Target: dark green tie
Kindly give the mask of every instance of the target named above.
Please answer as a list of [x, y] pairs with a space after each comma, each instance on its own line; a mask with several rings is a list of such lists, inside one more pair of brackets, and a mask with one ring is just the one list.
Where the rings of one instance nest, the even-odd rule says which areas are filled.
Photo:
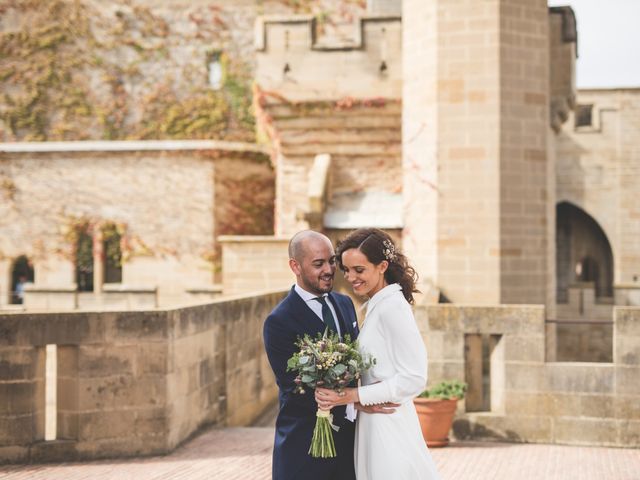
[[338, 333], [338, 329], [337, 329], [335, 321], [330, 309], [324, 297], [317, 297], [313, 299], [316, 300], [322, 305], [322, 319], [326, 326], [331, 330]]

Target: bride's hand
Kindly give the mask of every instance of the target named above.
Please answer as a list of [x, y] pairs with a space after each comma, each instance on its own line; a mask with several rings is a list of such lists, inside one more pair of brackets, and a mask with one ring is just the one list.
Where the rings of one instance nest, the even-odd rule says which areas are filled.
[[337, 392], [333, 390], [322, 388], [316, 388], [315, 393], [315, 399], [321, 409], [326, 410], [330, 409], [336, 406], [349, 404], [350, 403], [355, 403], [359, 401], [358, 390], [357, 388], [344, 388], [342, 392]]

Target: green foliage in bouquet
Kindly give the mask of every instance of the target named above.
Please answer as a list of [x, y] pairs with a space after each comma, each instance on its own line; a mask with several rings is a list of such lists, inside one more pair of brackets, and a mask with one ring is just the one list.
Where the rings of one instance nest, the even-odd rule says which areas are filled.
[[[295, 343], [301, 349], [288, 360], [287, 371], [298, 372], [295, 381], [297, 393], [305, 393], [305, 387], [313, 389], [320, 387], [341, 391], [352, 382], [358, 380], [363, 372], [375, 365], [375, 359], [369, 356], [361, 354], [358, 349], [357, 341], [352, 341], [347, 334], [342, 341], [336, 333], [325, 330], [324, 334], [319, 334], [314, 338], [306, 335]], [[309, 453], [313, 458], [331, 458], [336, 456], [335, 446], [331, 429], [339, 429], [332, 424], [332, 417], [328, 411], [318, 409], [317, 418]]]
[[313, 339], [307, 334], [295, 344], [301, 349], [288, 360], [287, 371], [295, 371], [299, 374], [294, 380], [297, 386], [296, 391], [304, 394], [304, 387], [312, 388], [321, 387], [340, 391], [351, 382], [360, 378], [361, 373], [375, 364], [375, 360], [360, 354], [356, 341], [351, 341], [349, 334], [341, 341], [336, 333], [325, 330], [325, 334], [319, 334]]
[[467, 383], [457, 380], [445, 380], [422, 392], [419, 396], [419, 398], [449, 399], [447, 400], [456, 399], [460, 399], [464, 398], [467, 388]]

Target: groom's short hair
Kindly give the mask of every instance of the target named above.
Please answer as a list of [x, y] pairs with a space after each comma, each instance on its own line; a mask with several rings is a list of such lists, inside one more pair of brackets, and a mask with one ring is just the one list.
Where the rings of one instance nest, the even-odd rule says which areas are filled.
[[289, 258], [293, 259], [300, 262], [304, 256], [305, 250], [304, 245], [306, 240], [313, 239], [323, 239], [330, 243], [332, 242], [324, 234], [311, 230], [304, 230], [295, 234], [291, 239], [289, 243], [288, 250]]

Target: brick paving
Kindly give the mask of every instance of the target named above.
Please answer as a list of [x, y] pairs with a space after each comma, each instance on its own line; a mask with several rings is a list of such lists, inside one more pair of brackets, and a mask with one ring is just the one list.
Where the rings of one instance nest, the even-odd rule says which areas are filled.
[[[198, 480], [203, 479], [240, 480], [270, 480], [273, 427], [210, 429], [165, 457], [109, 460], [91, 462], [17, 466], [0, 466], [0, 480], [104, 480]], [[549, 445], [461, 442], [442, 449], [433, 449], [432, 454], [437, 464], [443, 480], [605, 480], [640, 480], [640, 450]]]

